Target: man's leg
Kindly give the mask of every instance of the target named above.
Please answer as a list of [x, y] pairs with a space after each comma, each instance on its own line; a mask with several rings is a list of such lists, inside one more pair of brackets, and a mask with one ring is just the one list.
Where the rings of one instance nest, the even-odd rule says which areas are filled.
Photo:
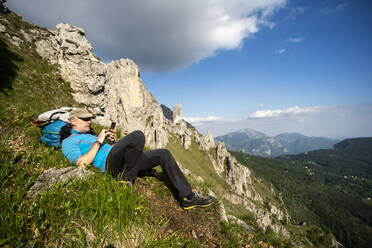
[[125, 174], [129, 179], [133, 179], [137, 177], [139, 173], [144, 171], [149, 170], [158, 165], [160, 165], [165, 172], [169, 179], [173, 185], [177, 190], [180, 197], [182, 199], [188, 196], [192, 193], [192, 189], [189, 183], [180, 169], [176, 161], [170, 152], [166, 149], [157, 149], [143, 152], [139, 159], [137, 160], [135, 164], [131, 169], [127, 170]]
[[148, 170], [160, 164], [162, 168], [165, 172], [172, 183], [177, 190], [182, 203], [183, 209], [191, 209], [197, 207], [205, 207], [209, 206], [214, 203], [214, 198], [210, 196], [204, 196], [200, 194], [193, 192], [191, 187], [189, 183], [180, 169], [176, 161], [171, 153], [166, 149], [157, 149], [143, 152], [143, 153], [132, 168], [133, 169], [128, 171], [128, 177], [137, 177], [139, 172], [143, 171]]
[[122, 138], [111, 150], [106, 160], [106, 169], [114, 178], [123, 177], [130, 180], [135, 179], [139, 173], [148, 170], [160, 164], [174, 186], [177, 190], [179, 195], [182, 200], [183, 209], [189, 209], [200, 206], [205, 207], [211, 205], [214, 201], [214, 197], [206, 197], [192, 192], [192, 188], [179, 168], [172, 154], [166, 149], [162, 149], [147, 151], [143, 152], [145, 141], [144, 134], [140, 131], [135, 131]]
[[127, 171], [131, 169], [142, 154], [145, 143], [145, 138], [144, 134], [140, 131], [134, 131], [127, 135], [121, 139], [113, 146], [106, 159], [106, 171], [111, 174], [115, 178], [116, 178], [125, 171]]

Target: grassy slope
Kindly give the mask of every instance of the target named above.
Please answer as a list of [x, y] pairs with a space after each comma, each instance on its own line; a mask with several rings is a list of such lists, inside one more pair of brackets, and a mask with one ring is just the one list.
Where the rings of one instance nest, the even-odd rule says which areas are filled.
[[[58, 68], [47, 63], [36, 53], [34, 44], [26, 41], [19, 31], [39, 28], [24, 21], [14, 13], [0, 16], [0, 22], [11, 36], [17, 35], [23, 41], [19, 47], [12, 44], [4, 34], [0, 32], [0, 162], [1, 166], [0, 175], [1, 188], [0, 195], [0, 246], [20, 247], [29, 246], [101, 246], [109, 244], [127, 247], [208, 247], [212, 246], [229, 247], [240, 247], [244, 244], [248, 244], [252, 247], [267, 247], [271, 242], [281, 248], [286, 244], [274, 236], [265, 236], [263, 232], [257, 232], [257, 237], [250, 235], [239, 226], [220, 224], [216, 205], [211, 208], [196, 211], [184, 212], [174, 198], [170, 189], [164, 186], [168, 184], [162, 175], [159, 180], [152, 178], [140, 179], [133, 190], [124, 188], [105, 174], [97, 173], [86, 181], [76, 181], [66, 187], [57, 185], [42, 196], [31, 200], [26, 197], [27, 190], [39, 174], [51, 167], [66, 167], [70, 165], [60, 152], [39, 143], [40, 133], [39, 129], [31, 124], [41, 112], [63, 106], [79, 106], [72, 98], [69, 83], [62, 80], [58, 72]], [[202, 185], [193, 181], [193, 186], [200, 189], [218, 185], [222, 189], [228, 185], [213, 172], [207, 157], [194, 146], [191, 152], [181, 152], [180, 147], [175, 144], [169, 147], [185, 165], [199, 165], [197, 169], [207, 181]], [[197, 233], [198, 239], [193, 239], [190, 227]], [[210, 167], [203, 167], [207, 163]]]

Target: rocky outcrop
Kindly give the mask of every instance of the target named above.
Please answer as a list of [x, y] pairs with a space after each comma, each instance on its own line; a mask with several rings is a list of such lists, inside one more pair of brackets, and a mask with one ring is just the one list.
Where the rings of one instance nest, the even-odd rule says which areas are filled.
[[[23, 42], [23, 41], [20, 37], [20, 36], [13, 32], [7, 32], [7, 28], [6, 26], [8, 24], [10, 24], [9, 21], [4, 18], [1, 17], [1, 14], [0, 17], [0, 21], [1, 19], [0, 25], [0, 33], [3, 33], [8, 39], [11, 43], [19, 48]], [[5, 24], [4, 26], [1, 22], [3, 22]]]
[[6, 27], [0, 23], [0, 33], [4, 33], [6, 31]]
[[91, 45], [86, 39], [84, 30], [65, 23], [57, 24], [56, 30], [48, 32], [41, 33], [41, 37], [35, 44], [40, 55], [54, 64], [58, 64], [61, 71], [61, 75], [65, 81], [69, 81], [74, 92], [74, 99], [78, 102], [86, 105], [88, 109], [96, 115], [96, 121], [100, 124], [105, 125], [109, 125], [111, 121], [117, 122], [117, 126], [125, 133], [139, 129], [145, 133], [147, 140], [147, 146], [152, 148], [163, 147], [168, 143], [168, 134], [164, 130], [164, 117], [161, 108], [154, 98], [147, 90], [141, 79], [138, 66], [131, 59], [121, 59], [117, 61], [113, 61], [106, 65], [93, 54]]
[[215, 168], [217, 173], [221, 176], [224, 171], [224, 175], [228, 183], [229, 183], [236, 193], [243, 196], [252, 197], [258, 202], [262, 202], [262, 198], [259, 197], [259, 194], [255, 194], [252, 185], [251, 174], [250, 170], [246, 167], [239, 164], [233, 156], [227, 151], [224, 142], [219, 142], [216, 148], [216, 158], [213, 164]]
[[[268, 210], [266, 210], [258, 205], [257, 205], [253, 203], [247, 198], [242, 197], [235, 194], [225, 194], [223, 197], [227, 200], [228, 200], [234, 204], [238, 204], [242, 206], [253, 214], [254, 214], [256, 221], [259, 226], [265, 230], [267, 229], [265, 228], [271, 227], [275, 233], [281, 233], [285, 236], [289, 237], [289, 233], [285, 228], [279, 221], [283, 219], [287, 216], [283, 213], [282, 215], [279, 216], [275, 216]], [[280, 217], [281, 216], [283, 218], [281, 219], [280, 218]]]
[[173, 113], [172, 118], [173, 124], [177, 124], [181, 122], [182, 120], [182, 111], [181, 106], [178, 102], [177, 105], [176, 103], [173, 109]]
[[57, 184], [64, 185], [69, 184], [72, 180], [77, 179], [84, 180], [89, 176], [94, 174], [94, 173], [81, 167], [70, 166], [70, 167], [58, 169], [59, 168], [51, 168], [45, 171], [39, 175], [34, 183], [30, 188], [27, 193], [27, 197], [32, 197], [42, 193], [51, 187]]
[[223, 222], [228, 222], [228, 217], [227, 217], [225, 208], [223, 203], [221, 201], [219, 208], [218, 213], [219, 211], [220, 219]]
[[249, 232], [252, 232], [254, 230], [253, 227], [250, 226], [240, 219], [232, 215], [228, 215], [227, 218], [232, 222], [242, 226], [243, 227]]
[[214, 139], [210, 131], [208, 131], [206, 135], [202, 138], [201, 143], [200, 145], [203, 150], [208, 151], [212, 148], [216, 146], [214, 140]]
[[91, 112], [99, 116], [102, 115], [101, 110], [104, 106], [104, 95], [102, 94], [106, 80], [106, 71], [105, 64], [92, 54], [92, 47], [85, 37], [85, 33], [83, 29], [75, 27], [65, 23], [57, 24], [57, 29], [51, 32], [45, 32], [41, 34], [44, 39], [40, 39], [35, 43], [38, 51], [41, 56], [47, 59], [53, 64], [58, 64], [61, 71], [61, 75], [65, 81], [69, 81], [74, 92], [74, 97], [77, 102], [85, 104]]

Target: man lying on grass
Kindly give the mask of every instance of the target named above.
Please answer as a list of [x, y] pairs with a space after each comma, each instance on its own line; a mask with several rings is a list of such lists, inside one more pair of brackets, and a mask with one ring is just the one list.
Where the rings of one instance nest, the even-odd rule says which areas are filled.
[[[106, 138], [112, 141], [116, 138], [116, 131], [103, 129], [97, 137], [91, 129], [91, 121], [94, 117], [91, 113], [84, 109], [74, 109], [69, 115], [70, 127], [64, 127], [61, 135], [62, 147], [62, 152], [69, 161], [79, 166], [93, 165], [102, 171], [106, 171], [118, 180], [133, 180], [143, 171], [150, 170], [155, 166], [160, 165], [177, 191], [181, 200], [184, 209], [191, 209], [195, 207], [206, 207], [210, 205], [214, 202], [214, 198], [210, 196], [206, 197], [193, 191], [189, 183], [180, 169], [171, 153], [166, 149], [160, 149], [143, 151], [145, 143], [145, 135], [140, 131], [135, 131], [127, 135], [121, 139], [113, 146], [105, 143]], [[67, 138], [64, 133], [68, 130]]]

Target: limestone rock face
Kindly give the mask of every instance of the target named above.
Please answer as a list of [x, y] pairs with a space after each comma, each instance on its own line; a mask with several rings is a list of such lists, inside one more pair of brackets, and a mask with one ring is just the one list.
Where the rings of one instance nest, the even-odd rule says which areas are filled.
[[243, 196], [253, 197], [252, 196], [252, 194], [249, 189], [251, 184], [251, 179], [250, 177], [251, 173], [249, 169], [237, 163], [233, 163], [233, 165], [230, 170], [227, 174], [227, 180], [234, 190], [234, 191]]
[[200, 143], [202, 149], [206, 151], [209, 151], [211, 148], [216, 146], [214, 140], [214, 139], [210, 131], [208, 131], [206, 135], [206, 137], [205, 135], [201, 141], [201, 145]]
[[106, 65], [102, 62], [93, 54], [91, 45], [86, 39], [84, 30], [65, 23], [57, 24], [57, 29], [41, 34], [42, 39], [40, 39], [36, 42], [37, 50], [41, 56], [53, 63], [59, 65], [62, 78], [70, 83], [74, 93], [74, 99], [78, 102], [86, 105], [88, 109], [96, 115], [96, 120], [99, 124], [108, 126], [112, 121], [117, 122], [118, 127], [122, 129], [125, 134], [138, 129], [145, 133], [147, 140], [147, 146], [152, 148], [163, 147], [168, 143], [168, 134], [163, 130], [164, 122], [164, 116], [159, 105], [151, 94], [146, 89], [141, 79], [138, 66], [131, 59], [121, 59], [117, 61], [113, 61]]
[[178, 103], [174, 106], [173, 111], [173, 123], [176, 124], [180, 123], [182, 120], [182, 112], [181, 105]]
[[224, 171], [226, 172], [225, 176], [226, 176], [227, 181], [235, 191], [239, 194], [243, 196], [252, 196], [250, 190], [250, 185], [252, 184], [251, 177], [251, 172], [247, 167], [243, 166], [237, 162], [235, 158], [231, 156], [229, 152], [227, 151], [224, 142], [219, 142], [216, 149], [217, 161], [215, 165], [216, 171], [220, 174]]
[[0, 23], [0, 32], [3, 33], [6, 31], [6, 27]]
[[187, 135], [183, 135], [182, 142], [183, 146], [186, 150], [190, 148], [189, 147], [191, 146], [191, 136]]
[[75, 27], [65, 23], [61, 23], [56, 26], [58, 30], [48, 33], [44, 37], [48, 39], [41, 39], [36, 42], [37, 50], [41, 56], [47, 59], [53, 64], [57, 63], [60, 67], [62, 78], [71, 83], [71, 86], [75, 92], [74, 94], [74, 98], [77, 102], [85, 104], [91, 112], [97, 115], [101, 115], [101, 109], [104, 108], [104, 95], [99, 93], [103, 91], [106, 78], [106, 65], [98, 59], [92, 52], [92, 47], [85, 37], [85, 33], [83, 29]]
[[289, 233], [285, 228], [279, 221], [275, 219], [271, 213], [271, 212], [259, 207], [246, 198], [233, 194], [225, 194], [224, 198], [232, 202], [232, 203], [241, 205], [246, 209], [253, 213], [256, 218], [257, 224], [266, 231], [266, 228], [271, 227], [275, 233], [282, 233], [284, 236], [289, 237]]

